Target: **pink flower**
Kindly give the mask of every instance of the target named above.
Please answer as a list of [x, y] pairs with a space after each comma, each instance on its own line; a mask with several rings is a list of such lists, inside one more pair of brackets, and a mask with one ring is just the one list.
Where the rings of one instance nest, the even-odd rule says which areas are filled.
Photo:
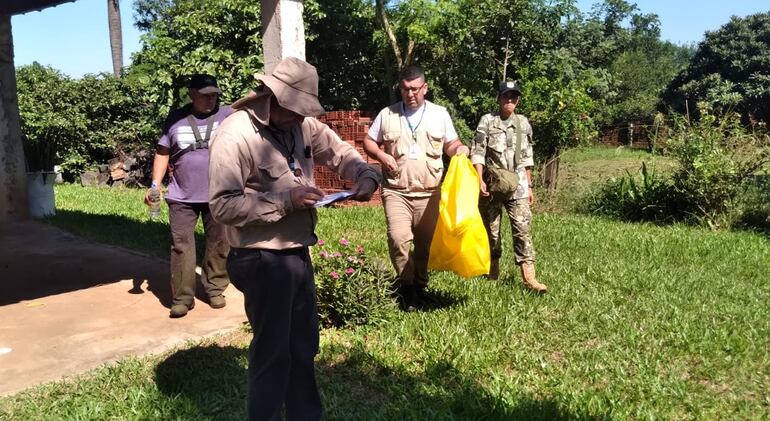
[[340, 276], [336, 271], [332, 271], [330, 274], [333, 279], [339, 279], [340, 277]]
[[320, 247], [321, 246], [325, 245], [325, 241], [321, 239], [319, 239], [317, 243]]
[[348, 246], [350, 244], [349, 241], [344, 238], [341, 238], [340, 241], [339, 241], [342, 246]]
[[362, 254], [364, 251], [364, 247], [360, 245], [359, 244], [356, 248], [356, 252], [360, 254]]
[[346, 274], [349, 275], [353, 273], [355, 271], [351, 268], [347, 268], [345, 271]]
[[343, 255], [339, 252], [334, 252], [332, 256], [333, 257], [340, 257]]
[[328, 253], [324, 251], [323, 251], [319, 253], [319, 256], [322, 258], [326, 258], [328, 257]]

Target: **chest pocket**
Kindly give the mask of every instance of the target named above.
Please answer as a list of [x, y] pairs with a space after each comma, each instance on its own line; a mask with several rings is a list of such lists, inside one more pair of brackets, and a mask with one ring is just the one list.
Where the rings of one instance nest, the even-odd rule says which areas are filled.
[[256, 165], [259, 170], [259, 177], [266, 182], [273, 182], [279, 179], [285, 174], [289, 172], [289, 168], [284, 159], [274, 159], [268, 156]]
[[492, 149], [499, 153], [503, 153], [507, 147], [506, 132], [502, 127], [494, 126], [489, 128], [487, 143], [487, 147]]
[[430, 130], [426, 132], [427, 137], [429, 146], [426, 150], [427, 155], [432, 158], [437, 158], [442, 156], [443, 150], [443, 144], [444, 132], [437, 130]]
[[383, 144], [385, 151], [389, 153], [397, 160], [408, 153], [408, 145], [405, 144], [405, 142], [399, 142], [401, 136], [400, 132], [388, 131], [383, 133]]

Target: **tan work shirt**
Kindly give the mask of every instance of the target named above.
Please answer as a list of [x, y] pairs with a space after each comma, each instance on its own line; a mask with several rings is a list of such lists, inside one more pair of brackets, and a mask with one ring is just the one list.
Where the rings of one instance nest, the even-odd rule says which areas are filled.
[[380, 123], [379, 132], [372, 136], [372, 129], [368, 135], [382, 145], [384, 152], [394, 157], [399, 170], [393, 172], [384, 171], [383, 189], [409, 197], [426, 197], [438, 194], [444, 168], [442, 158], [444, 144], [451, 141], [447, 136], [448, 131], [455, 134], [449, 115], [445, 108], [425, 100], [423, 114], [419, 125], [413, 130], [404, 114], [403, 103], [399, 102], [383, 109], [377, 117]]
[[[313, 168], [316, 163], [325, 165], [347, 180], [357, 181], [363, 178], [370, 178], [379, 184], [379, 177], [352, 146], [343, 141], [326, 125], [314, 118], [305, 118], [301, 124], [294, 127], [294, 147], [274, 138], [261, 122], [269, 121], [269, 117], [257, 118], [253, 109], [247, 108], [236, 112], [224, 121], [210, 151], [209, 187], [210, 207], [214, 219], [227, 226], [226, 235], [231, 247], [245, 248], [286, 249], [313, 245], [318, 240], [314, 233], [317, 217], [316, 209], [294, 209], [290, 196], [290, 190], [301, 185], [314, 186]], [[296, 172], [291, 170], [287, 154], [293, 156]]]

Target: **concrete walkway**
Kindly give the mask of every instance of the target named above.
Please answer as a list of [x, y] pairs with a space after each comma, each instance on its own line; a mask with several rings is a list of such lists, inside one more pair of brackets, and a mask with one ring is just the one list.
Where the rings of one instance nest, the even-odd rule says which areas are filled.
[[29, 221], [0, 225], [0, 395], [8, 395], [32, 386], [82, 373], [105, 363], [117, 361], [128, 356], [159, 353], [189, 340], [236, 328], [246, 321], [242, 295], [231, 285], [225, 293], [228, 304], [224, 309], [213, 310], [204, 302], [197, 299], [195, 308], [184, 318], [169, 319], [168, 262], [121, 248], [95, 243], [70, 234], [43, 223]]

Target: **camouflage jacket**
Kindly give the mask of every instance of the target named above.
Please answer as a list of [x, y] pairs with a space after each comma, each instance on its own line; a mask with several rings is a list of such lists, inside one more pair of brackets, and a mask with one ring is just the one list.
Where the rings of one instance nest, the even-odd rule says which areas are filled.
[[[501, 119], [498, 112], [483, 115], [478, 125], [471, 152], [471, 163], [516, 171], [519, 177], [519, 187], [514, 195], [516, 199], [526, 197], [529, 189], [526, 173], [526, 168], [534, 166], [533, 151], [532, 128], [527, 118], [518, 114], [513, 114], [506, 120]], [[523, 133], [521, 147], [515, 169], [514, 166], [515, 146], [517, 142], [517, 129]], [[508, 147], [509, 139], [512, 146]]]
[[[533, 151], [532, 129], [527, 118], [521, 115], [513, 114], [506, 120], [501, 120], [498, 112], [483, 115], [478, 125], [471, 153], [471, 163], [513, 170], [517, 126], [524, 134], [516, 170], [534, 166]], [[508, 135], [512, 140], [513, 147], [508, 148], [507, 143]]]

